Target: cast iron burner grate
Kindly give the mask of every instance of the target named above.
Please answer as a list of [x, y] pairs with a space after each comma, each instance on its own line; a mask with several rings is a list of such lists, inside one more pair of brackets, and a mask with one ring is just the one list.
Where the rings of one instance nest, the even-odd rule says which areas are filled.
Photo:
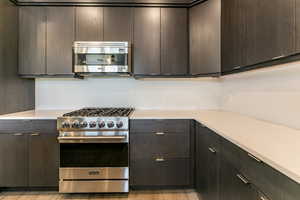
[[64, 114], [63, 117], [102, 117], [106, 116], [111, 117], [128, 117], [134, 109], [132, 108], [85, 108], [83, 109], [78, 110], [68, 113]]

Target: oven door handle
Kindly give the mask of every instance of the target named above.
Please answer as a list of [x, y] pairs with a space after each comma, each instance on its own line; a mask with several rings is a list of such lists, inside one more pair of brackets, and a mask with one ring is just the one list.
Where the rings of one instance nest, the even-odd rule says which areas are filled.
[[126, 136], [98, 136], [94, 137], [59, 137], [56, 139], [61, 140], [86, 140], [84, 139], [90, 140], [94, 139], [97, 140], [102, 139], [106, 140], [104, 139], [110, 139], [108, 140], [114, 139], [119, 140], [126, 139]]

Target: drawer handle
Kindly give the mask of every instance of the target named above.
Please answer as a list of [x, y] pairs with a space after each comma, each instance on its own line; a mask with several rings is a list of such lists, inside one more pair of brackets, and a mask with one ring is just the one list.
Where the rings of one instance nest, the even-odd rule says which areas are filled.
[[23, 136], [23, 133], [14, 133], [16, 134], [12, 134], [15, 136]]
[[155, 161], [158, 162], [164, 162], [166, 160], [163, 158], [156, 158]]
[[237, 66], [232, 68], [235, 70], [237, 70], [241, 68], [241, 66]]
[[281, 56], [273, 57], [272, 60], [279, 59], [285, 57], [285, 55], [279, 55]]
[[249, 153], [248, 152], [248, 156], [258, 162], [261, 163], [262, 161], [253, 155]]
[[31, 136], [39, 136], [41, 134], [39, 133], [32, 133]]
[[249, 182], [245, 177], [240, 174], [235, 175], [245, 184], [249, 184]]
[[216, 154], [217, 152], [214, 148], [210, 147], [208, 148], [210, 152]]
[[157, 132], [154, 134], [159, 135], [165, 135], [165, 133], [163, 132]]
[[269, 200], [269, 199], [263, 196], [260, 196], [260, 200]]

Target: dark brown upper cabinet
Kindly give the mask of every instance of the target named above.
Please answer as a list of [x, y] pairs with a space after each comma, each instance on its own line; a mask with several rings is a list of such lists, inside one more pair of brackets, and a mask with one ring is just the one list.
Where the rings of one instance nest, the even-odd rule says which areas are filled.
[[221, 12], [221, 0], [210, 0], [205, 2], [191, 8], [190, 11], [190, 73], [193, 75], [202, 75], [219, 74], [221, 69], [221, 20], [220, 16]]
[[285, 1], [279, 0], [268, 0], [264, 1], [256, 0], [228, 0], [224, 1], [218, 0], [208, 0], [195, 6], [190, 9], [190, 70], [191, 74], [202, 75], [217, 72], [221, 68], [222, 73], [228, 73], [237, 72], [241, 69], [244, 70], [259, 67], [261, 63], [274, 61], [280, 58], [284, 58], [296, 53], [295, 46], [295, 17], [295, 0], [289, 0]]
[[160, 8], [134, 8], [134, 45], [133, 47], [134, 73], [140, 75], [159, 75], [160, 73], [161, 50], [160, 45], [160, 32], [161, 34], [160, 25], [161, 17], [160, 12]]
[[161, 75], [186, 75], [188, 72], [188, 16], [187, 9], [181, 8], [161, 8]]
[[76, 14], [76, 26], [75, 37], [76, 41], [102, 41], [103, 39], [103, 8], [101, 7], [77, 7], [75, 8]]
[[222, 1], [222, 72], [231, 72], [242, 68], [247, 69], [248, 65], [252, 68], [259, 67], [260, 63], [268, 62], [289, 56], [296, 53], [295, 20], [295, 0], [288, 0], [284, 1], [280, 0], [268, 0], [264, 1], [256, 0], [245, 0], [241, 1], [237, 0], [229, 0], [225, 1]]
[[47, 49], [46, 54], [47, 74], [61, 75], [65, 75], [72, 74], [72, 46], [74, 41], [75, 33], [75, 7], [47, 7]]
[[222, 26], [221, 24], [222, 36], [221, 56], [222, 62], [222, 71], [230, 71], [234, 69], [238, 69], [246, 65], [246, 18], [245, 14], [248, 8], [247, 5], [247, 0], [227, 0], [222, 2]]
[[135, 8], [134, 17], [134, 75], [160, 75], [164, 76], [175, 75], [187, 75], [188, 69], [188, 26], [187, 9], [183, 8]]
[[24, 75], [38, 75], [46, 73], [46, 16], [46, 7], [20, 7], [19, 10], [19, 74]]
[[246, 64], [251, 65], [256, 64], [262, 62], [273, 60], [281, 57], [285, 57], [295, 52], [295, 0], [267, 0], [263, 1], [259, 0], [245, 0], [247, 3], [247, 10], [245, 10], [244, 15], [246, 15], [246, 42], [247, 42], [246, 46], [247, 50], [246, 59]]
[[104, 7], [104, 40], [107, 41], [127, 41], [131, 42], [132, 41], [133, 23], [133, 8], [125, 7]]

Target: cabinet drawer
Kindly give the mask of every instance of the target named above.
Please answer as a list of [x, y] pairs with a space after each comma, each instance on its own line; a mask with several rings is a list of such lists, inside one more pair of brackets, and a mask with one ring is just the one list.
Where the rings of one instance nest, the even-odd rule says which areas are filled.
[[57, 128], [57, 120], [33, 120], [32, 123], [32, 130], [36, 131], [34, 132], [52, 133], [58, 133]]
[[132, 134], [130, 138], [130, 150], [132, 158], [137, 159], [146, 158], [150, 158], [148, 159], [154, 158], [158, 156], [163, 156], [167, 158], [190, 158], [190, 133], [164, 133], [163, 135], [152, 133], [138, 133], [136, 134]]
[[137, 159], [131, 162], [130, 171], [130, 184], [133, 186], [186, 186], [190, 185], [190, 159], [165, 159], [159, 158], [161, 159]]
[[239, 148], [239, 147], [227, 140], [223, 138], [222, 139], [221, 148], [222, 148], [221, 152], [222, 156], [222, 158], [228, 162], [229, 162], [229, 164], [237, 170], [240, 170], [241, 166], [240, 157], [241, 152]]
[[146, 133], [150, 132], [157, 133], [155, 132], [173, 133], [184, 132], [189, 133], [190, 129], [190, 120], [130, 120], [130, 130], [132, 134], [139, 133]]
[[283, 176], [277, 171], [263, 162], [244, 151], [241, 150], [241, 172], [246, 176], [249, 181], [265, 194], [269, 199], [274, 200], [281, 200], [282, 190], [282, 180]]
[[20, 132], [21, 133], [25, 133], [29, 131], [31, 131], [32, 125], [32, 121], [30, 120], [0, 120], [0, 133], [16, 133]]

